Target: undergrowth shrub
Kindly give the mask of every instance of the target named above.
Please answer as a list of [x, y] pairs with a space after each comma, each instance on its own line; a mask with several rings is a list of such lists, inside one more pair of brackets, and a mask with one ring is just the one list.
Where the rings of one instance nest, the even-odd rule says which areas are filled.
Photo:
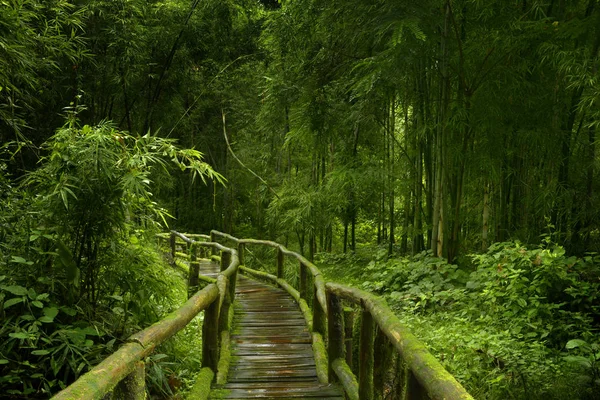
[[541, 247], [529, 249], [518, 242], [495, 243], [485, 254], [473, 254], [468, 267], [459, 267], [425, 252], [412, 257], [388, 258], [383, 251], [371, 251], [376, 256], [366, 263], [355, 256], [322, 256], [328, 278], [347, 281], [345, 275], [364, 289], [383, 295], [397, 314], [477, 399], [522, 399], [551, 398], [598, 399], [600, 352], [589, 343], [598, 343], [600, 276], [600, 257], [594, 253], [581, 258], [566, 256], [563, 248], [546, 241]]
[[[0, 208], [0, 393], [16, 398], [47, 398], [69, 384], [116, 349], [133, 333], [152, 324], [186, 300], [185, 281], [166, 266], [154, 245], [154, 234], [168, 215], [152, 198], [151, 185], [152, 172], [156, 167], [168, 172], [169, 165], [191, 172], [203, 180], [207, 177], [222, 180], [202, 159], [198, 151], [178, 149], [173, 141], [149, 135], [139, 136], [116, 130], [110, 123], [79, 127], [74, 113], [70, 113], [67, 123], [44, 145], [47, 152], [38, 169], [29, 174], [20, 186], [13, 186], [9, 177], [0, 173]], [[175, 356], [168, 360], [159, 353], [148, 358], [148, 378], [150, 389], [166, 397], [172, 395], [169, 380], [164, 378], [178, 375], [179, 368], [195, 367], [198, 362], [182, 362], [181, 340], [174, 339], [164, 347], [174, 349]]]

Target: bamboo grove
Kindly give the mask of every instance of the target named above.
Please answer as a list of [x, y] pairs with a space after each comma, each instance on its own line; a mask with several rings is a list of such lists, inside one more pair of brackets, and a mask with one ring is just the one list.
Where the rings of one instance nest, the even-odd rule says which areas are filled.
[[294, 242], [307, 256], [334, 248], [350, 252], [360, 243], [375, 242], [407, 254], [429, 250], [452, 261], [468, 251], [486, 249], [489, 244], [513, 238], [534, 244], [547, 234], [574, 254], [599, 250], [596, 129], [600, 120], [598, 67], [600, 39], [600, 6], [597, 0], [432, 0], [395, 2], [379, 0], [212, 1], [140, 0], [74, 2], [29, 0], [4, 4], [0, 12], [11, 35], [2, 35], [2, 68], [0, 73], [1, 139], [22, 150], [6, 164], [14, 177], [37, 162], [37, 147], [61, 124], [61, 111], [70, 103], [85, 124], [110, 119], [120, 128], [132, 132], [158, 132], [204, 152], [208, 162], [229, 181], [226, 186], [188, 186], [189, 178], [180, 173], [174, 183], [161, 182], [155, 194], [176, 218], [173, 227], [198, 231], [216, 228], [241, 235], [253, 235]]

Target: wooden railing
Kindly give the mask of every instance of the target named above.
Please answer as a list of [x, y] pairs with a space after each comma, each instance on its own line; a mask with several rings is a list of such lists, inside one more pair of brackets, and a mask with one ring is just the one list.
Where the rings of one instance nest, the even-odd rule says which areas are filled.
[[198, 287], [198, 265], [197, 256], [199, 251], [210, 249], [214, 257], [219, 250], [221, 267], [217, 279], [203, 278], [208, 284], [203, 289], [196, 292], [179, 308], [155, 324], [133, 335], [115, 352], [72, 384], [54, 396], [52, 400], [74, 400], [109, 399], [113, 397], [111, 392], [115, 392], [115, 398], [134, 399], [146, 399], [145, 380], [145, 368], [143, 360], [153, 352], [155, 348], [186, 326], [195, 316], [204, 310], [204, 322], [202, 326], [202, 370], [199, 376], [207, 381], [198, 397], [206, 398], [215, 373], [222, 382], [226, 377], [228, 367], [230, 306], [234, 300], [236, 276], [240, 263], [237, 251], [216, 243], [196, 241], [190, 238], [206, 239], [210, 237], [203, 235], [184, 235], [174, 232], [166, 235], [158, 235], [158, 239], [169, 243], [173, 263], [177, 256], [176, 248], [177, 240], [187, 248], [188, 254], [181, 254], [190, 260], [190, 286]]
[[[383, 300], [377, 296], [351, 287], [325, 281], [318, 268], [302, 256], [275, 242], [250, 239], [239, 239], [227, 234], [213, 230], [210, 234], [210, 242], [229, 241], [236, 246], [241, 265], [239, 270], [254, 277], [272, 282], [280, 286], [296, 299], [311, 330], [318, 378], [322, 383], [335, 382], [341, 383], [349, 399], [421, 399], [446, 400], [473, 399], [467, 392], [427, 349], [398, 319]], [[251, 253], [253, 260], [248, 259], [249, 245], [275, 249], [273, 255]], [[359, 342], [357, 347], [353, 340], [354, 330], [359, 331]], [[275, 258], [274, 266], [263, 260], [267, 258]], [[263, 271], [247, 267], [252, 264]]]

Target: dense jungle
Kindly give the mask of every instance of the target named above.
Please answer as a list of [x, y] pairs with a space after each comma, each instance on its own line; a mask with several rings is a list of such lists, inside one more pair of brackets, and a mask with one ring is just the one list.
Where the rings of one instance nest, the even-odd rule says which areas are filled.
[[[383, 296], [396, 314], [476, 399], [600, 399], [600, 156], [596, 146], [600, 124], [600, 2], [596, 0], [277, 0], [0, 0], [0, 399], [50, 398], [118, 348], [131, 334], [155, 322], [186, 300], [186, 280], [165, 262], [154, 235], [169, 230], [204, 234], [216, 229], [240, 237], [273, 240], [297, 251], [320, 267], [328, 278]], [[148, 399], [179, 399], [190, 390], [201, 364], [201, 340], [190, 325], [146, 359]]]

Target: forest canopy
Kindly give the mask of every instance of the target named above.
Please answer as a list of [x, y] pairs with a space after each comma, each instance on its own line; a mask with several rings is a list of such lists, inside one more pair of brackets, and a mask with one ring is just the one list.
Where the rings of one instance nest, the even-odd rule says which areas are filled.
[[[506, 271], [491, 259], [508, 259], [522, 285], [506, 303], [514, 316], [529, 280], [534, 280], [549, 298], [541, 302], [547, 316], [562, 302], [565, 288], [573, 291], [563, 322], [586, 327], [576, 332], [590, 342], [599, 321], [594, 291], [598, 284], [597, 254], [600, 250], [600, 173], [596, 142], [600, 119], [600, 4], [598, 0], [329, 0], [0, 0], [0, 298], [4, 347], [0, 347], [0, 385], [16, 396], [42, 395], [55, 392], [111, 350], [116, 340], [153, 321], [176, 304], [176, 294], [162, 298], [152, 295], [177, 280], [156, 272], [157, 251], [145, 245], [159, 229], [202, 232], [218, 229], [236, 236], [274, 239], [312, 259], [333, 260], [338, 252], [369, 288], [397, 300], [424, 288], [409, 277], [436, 275], [436, 290], [451, 290], [456, 298], [469, 297], [480, 308], [481, 298], [470, 293]], [[559, 351], [571, 337], [565, 331], [543, 333], [535, 328], [535, 340], [553, 341], [548, 347]], [[361, 248], [379, 255], [373, 258], [387, 275], [378, 276], [361, 263]], [[520, 263], [551, 269], [548, 281], [520, 270]], [[445, 300], [432, 295], [430, 307], [447, 311]], [[419, 314], [430, 306], [409, 303], [400, 307]], [[51, 354], [32, 367], [26, 361]], [[21, 355], [15, 350], [25, 342], [28, 351]], [[22, 376], [37, 376], [23, 387]], [[165, 389], [166, 376], [155, 385]]]

